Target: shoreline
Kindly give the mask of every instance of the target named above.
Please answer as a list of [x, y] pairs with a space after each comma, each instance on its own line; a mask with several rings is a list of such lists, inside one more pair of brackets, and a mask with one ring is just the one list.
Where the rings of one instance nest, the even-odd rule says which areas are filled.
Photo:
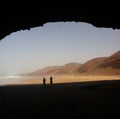
[[[63, 83], [70, 83], [79, 82], [77, 83], [82, 82], [86, 82], [90, 81], [88, 82], [95, 81], [99, 81], [114, 80], [120, 80], [120, 76], [53, 76], [53, 82], [54, 84]], [[23, 79], [20, 80], [19, 78], [19, 80], [15, 79], [14, 79], [13, 83], [11, 79], [10, 80], [6, 80], [6, 83], [4, 78], [4, 82], [1, 83], [0, 86], [5, 85], [17, 85], [21, 84], [19, 85], [32, 84], [43, 84], [43, 80], [42, 78], [44, 77], [40, 76], [42, 77], [32, 77], [27, 79], [27, 77]], [[50, 82], [50, 77], [48, 76], [46, 76], [46, 84], [49, 84]]]

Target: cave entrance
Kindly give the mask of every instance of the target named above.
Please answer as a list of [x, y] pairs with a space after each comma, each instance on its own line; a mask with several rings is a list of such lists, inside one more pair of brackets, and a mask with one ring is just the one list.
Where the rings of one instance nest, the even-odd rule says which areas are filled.
[[[0, 42], [0, 54], [1, 58], [0, 63], [0, 81], [1, 85], [9, 83], [17, 83], [16, 79], [20, 79], [22, 82], [21, 75], [26, 75], [32, 72], [34, 76], [37, 75], [57, 75], [55, 74], [62, 75], [75, 75], [77, 71], [72, 67], [77, 67], [77, 68], [91, 59], [99, 57], [107, 57], [111, 55], [120, 49], [120, 30], [114, 30], [111, 28], [97, 28], [90, 24], [81, 22], [56, 22], [52, 23], [47, 23], [42, 27], [31, 28], [30, 30], [18, 31], [7, 36]], [[24, 81], [24, 83], [29, 83], [26, 81]], [[46, 72], [45, 70], [46, 67]], [[72, 68], [74, 69], [69, 69]]]

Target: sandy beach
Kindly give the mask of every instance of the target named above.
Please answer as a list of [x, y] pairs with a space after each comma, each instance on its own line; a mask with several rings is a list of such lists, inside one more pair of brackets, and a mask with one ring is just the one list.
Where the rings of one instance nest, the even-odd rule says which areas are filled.
[[[57, 84], [58, 83], [63, 83], [78, 82], [85, 82], [88, 81], [86, 82], [91, 81], [97, 81], [112, 80], [120, 80], [120, 76], [53, 76], [53, 83]], [[34, 78], [23, 80], [24, 81], [17, 83], [20, 84], [42, 84], [43, 82], [42, 77], [38, 78], [40, 77], [35, 78], [37, 77], [32, 77]], [[50, 83], [49, 76], [46, 76], [46, 84], [49, 84]]]
[[[102, 81], [96, 81], [67, 83], [58, 83], [51, 85], [47, 85], [45, 86], [41, 84], [18, 85], [16, 85], [0, 86], [0, 106], [1, 112], [0, 114], [2, 118], [7, 119], [70, 119], [91, 118], [109, 118], [113, 119], [117, 117], [118, 118], [120, 118], [120, 114], [119, 116], [120, 110], [120, 80], [114, 80], [110, 79], [112, 80]], [[32, 80], [34, 83], [38, 83], [38, 81], [35, 82]]]

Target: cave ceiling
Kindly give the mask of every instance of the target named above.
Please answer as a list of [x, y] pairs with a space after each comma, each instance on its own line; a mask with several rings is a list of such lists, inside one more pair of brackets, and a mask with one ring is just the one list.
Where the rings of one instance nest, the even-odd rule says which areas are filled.
[[46, 23], [51, 22], [68, 22], [72, 21], [79, 22], [84, 22], [89, 23], [95, 26], [100, 28], [102, 27], [107, 28], [120, 29], [120, 20], [118, 12], [118, 10], [109, 8], [110, 9], [106, 8], [96, 9], [91, 9], [91, 7], [86, 7], [88, 8], [82, 7], [73, 7], [75, 8], [69, 7], [70, 8], [66, 7], [54, 8], [50, 7], [45, 9], [44, 7], [30, 10], [29, 9], [25, 10], [15, 9], [14, 10], [8, 9], [8, 10], [4, 12], [1, 9], [0, 14], [0, 40], [4, 38], [6, 36], [12, 33], [12, 32], [16, 32], [16, 31], [29, 29], [35, 27], [42, 26]]

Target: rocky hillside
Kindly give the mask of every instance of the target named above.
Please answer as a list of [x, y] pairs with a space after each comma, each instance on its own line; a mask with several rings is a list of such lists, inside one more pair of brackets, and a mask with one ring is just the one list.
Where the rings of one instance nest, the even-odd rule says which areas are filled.
[[94, 59], [89, 61], [84, 64], [77, 70], [78, 74], [83, 75], [120, 75], [120, 51], [117, 52], [109, 57], [99, 58]]
[[106, 58], [107, 60], [107, 57], [103, 57], [101, 58], [97, 58], [90, 60], [82, 65], [82, 66], [77, 69], [78, 74], [87, 75], [91, 74], [91, 72], [93, 72]]
[[58, 76], [65, 75], [73, 75], [71, 74], [78, 75], [120, 75], [120, 51], [117, 52], [109, 57], [103, 57], [95, 58], [91, 60], [90, 60], [83, 64], [75, 63], [71, 63], [61, 66], [52, 66], [37, 70], [33, 72], [25, 74], [21, 74], [27, 76], [40, 76], [47, 75], [45, 76], [50, 75], [60, 75]]
[[77, 63], [71, 63], [61, 66], [52, 66], [37, 70], [33, 72], [26, 74], [27, 75], [32, 76], [36, 76], [51, 75], [70, 75], [77, 70], [77, 68], [81, 66], [81, 64]]

